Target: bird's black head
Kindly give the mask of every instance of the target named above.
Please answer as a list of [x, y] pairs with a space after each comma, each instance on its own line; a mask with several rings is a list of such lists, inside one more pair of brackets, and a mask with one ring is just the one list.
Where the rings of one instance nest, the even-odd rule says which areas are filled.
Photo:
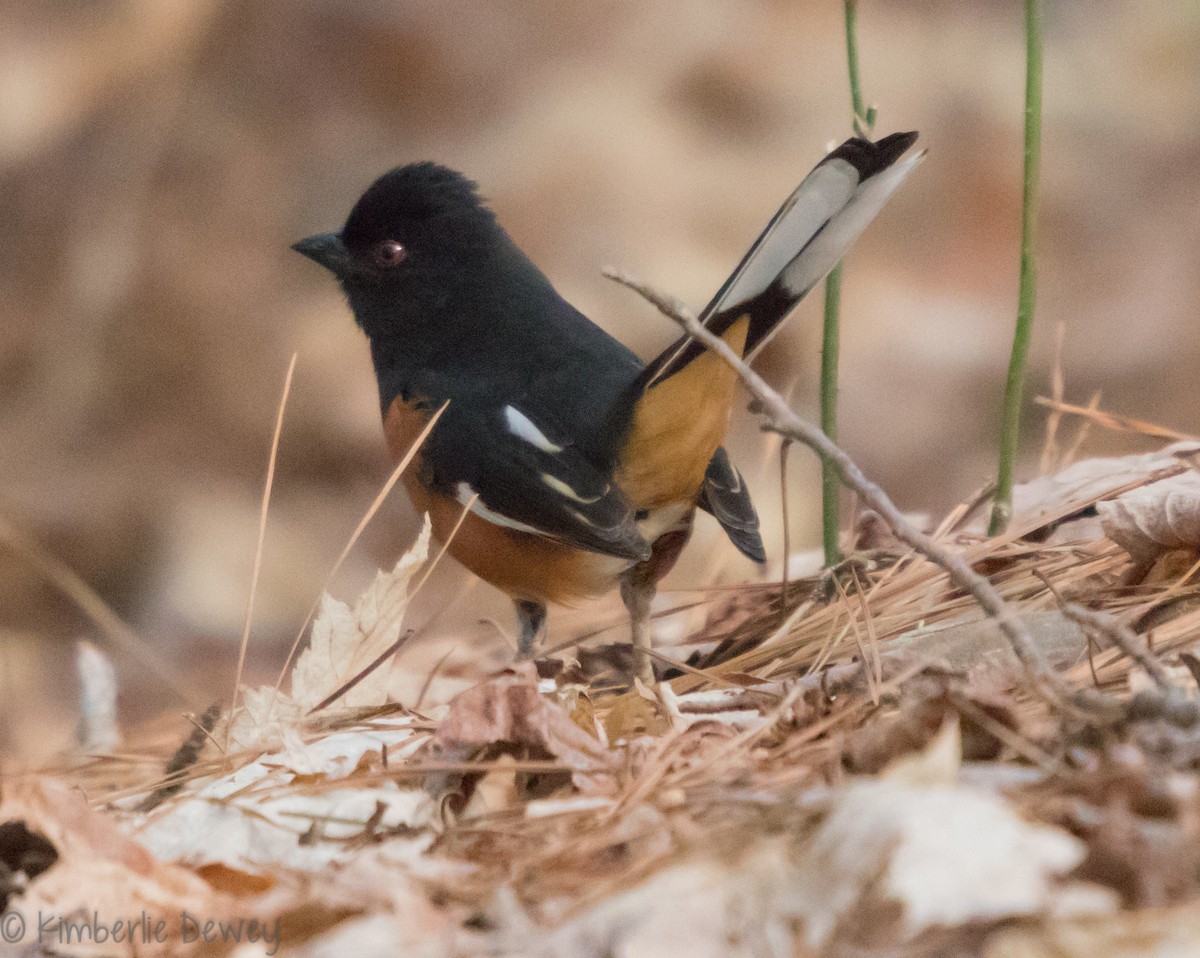
[[315, 235], [296, 243], [293, 248], [331, 271], [341, 281], [360, 324], [371, 334], [383, 323], [393, 328], [408, 316], [428, 315], [454, 284], [478, 272], [500, 233], [493, 214], [479, 199], [475, 184], [460, 173], [429, 161], [397, 168], [379, 178], [358, 200], [340, 232]]

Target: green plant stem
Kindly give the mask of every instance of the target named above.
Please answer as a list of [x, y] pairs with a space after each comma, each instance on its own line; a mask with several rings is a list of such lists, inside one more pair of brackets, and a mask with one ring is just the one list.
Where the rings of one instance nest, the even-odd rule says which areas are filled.
[[857, 0], [844, 0], [845, 33], [847, 52], [847, 61], [855, 132], [865, 136], [873, 125], [874, 120], [873, 111], [867, 111], [864, 106], [858, 60], [857, 41]]
[[988, 534], [995, 535], [1005, 532], [1012, 512], [1013, 473], [1020, 433], [1020, 415], [1034, 313], [1036, 286], [1036, 220], [1039, 177], [1042, 103], [1043, 15], [1043, 0], [1025, 0], [1026, 32], [1026, 74], [1024, 132], [1024, 170], [1018, 314], [1006, 384], [997, 483]]
[[[821, 373], [821, 428], [832, 441], [837, 439], [838, 365], [840, 341], [840, 309], [842, 266], [840, 262], [826, 279], [825, 292]], [[875, 110], [865, 108], [862, 92], [857, 45], [857, 0], [844, 0], [845, 35], [854, 132], [861, 136], [868, 136], [875, 120]], [[840, 513], [840, 473], [828, 459], [822, 461], [822, 523], [825, 565], [830, 568], [841, 561], [839, 541]]]
[[[825, 280], [825, 300], [821, 368], [820, 427], [832, 442], [837, 442], [838, 369], [840, 344], [840, 302], [842, 267], [840, 262]], [[825, 565], [832, 568], [841, 561], [839, 540], [841, 475], [836, 465], [826, 457], [822, 462], [823, 545]]]

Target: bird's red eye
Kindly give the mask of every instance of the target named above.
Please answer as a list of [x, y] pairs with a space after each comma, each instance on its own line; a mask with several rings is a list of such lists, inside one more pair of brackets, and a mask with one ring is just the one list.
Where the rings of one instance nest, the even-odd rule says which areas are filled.
[[405, 260], [407, 256], [407, 250], [402, 244], [394, 240], [385, 240], [374, 246], [373, 257], [378, 266], [388, 268], [395, 267]]

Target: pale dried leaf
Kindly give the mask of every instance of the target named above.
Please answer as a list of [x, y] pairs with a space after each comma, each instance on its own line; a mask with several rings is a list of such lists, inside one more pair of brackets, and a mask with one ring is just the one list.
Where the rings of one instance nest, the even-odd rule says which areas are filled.
[[[280, 727], [283, 747], [223, 776], [195, 783], [192, 789], [146, 818], [140, 825], [140, 839], [160, 858], [183, 861], [193, 867], [220, 865], [242, 872], [269, 874], [273, 868], [316, 869], [351, 856], [353, 848], [344, 841], [363, 835], [368, 828], [416, 827], [426, 822], [431, 811], [428, 795], [419, 790], [399, 788], [394, 782], [313, 790], [288, 787], [300, 779], [308, 783], [341, 780], [363, 766], [382, 767], [385, 748], [390, 763], [411, 756], [422, 740], [404, 715], [365, 729], [331, 733], [312, 741], [305, 741], [294, 728]], [[300, 837], [310, 833], [321, 840], [300, 843]]]
[[1119, 486], [1142, 479], [1162, 469], [1178, 465], [1182, 458], [1200, 453], [1200, 444], [1193, 441], [1183, 441], [1149, 453], [1122, 457], [1096, 458], [1079, 461], [1052, 476], [1042, 477], [1015, 487], [1013, 495], [1014, 520], [1023, 522], [1053, 511], [1066, 504], [1094, 497]]
[[962, 745], [960, 724], [955, 716], [944, 721], [939, 731], [922, 751], [897, 758], [883, 770], [879, 779], [909, 786], [952, 786], [956, 783], [961, 763]]
[[117, 717], [118, 686], [115, 669], [112, 662], [104, 652], [90, 642], [81, 641], [77, 644], [76, 665], [80, 683], [79, 702], [79, 722], [76, 736], [80, 749], [87, 753], [99, 753], [112, 751], [119, 745], [121, 737]]
[[[408, 583], [427, 556], [430, 528], [428, 516], [417, 542], [401, 557], [390, 574], [379, 572], [371, 586], [362, 594], [353, 609], [325, 593], [321, 598], [318, 615], [313, 625], [310, 646], [299, 657], [292, 671], [291, 695], [269, 686], [240, 689], [240, 704], [226, 732], [217, 731], [218, 740], [227, 737], [234, 747], [245, 750], [277, 750], [284, 745], [284, 728], [295, 726], [314, 708], [378, 658], [398, 638], [408, 603]], [[337, 700], [339, 706], [371, 706], [386, 703], [389, 663], [384, 663]]]
[[1129, 912], [1057, 922], [1041, 928], [1014, 928], [997, 933], [988, 943], [984, 953], [985, 958], [1196, 958], [1200, 953], [1200, 909], [1193, 901], [1173, 908]]
[[564, 814], [615, 808], [615, 801], [611, 798], [603, 796], [574, 796], [567, 798], [544, 799], [530, 801], [525, 804], [525, 815], [529, 818], [546, 818]]
[[998, 797], [945, 783], [957, 764], [957, 736], [954, 725], [948, 726], [922, 755], [896, 762], [888, 777], [854, 783], [833, 799], [832, 810], [801, 854], [798, 907], [805, 920], [805, 934], [810, 946], [825, 944], [843, 920], [871, 902], [899, 904], [902, 912], [898, 936], [908, 941], [930, 928], [1040, 914], [1048, 906], [1056, 877], [1075, 867], [1086, 853], [1083, 844], [1063, 831], [1023, 821]]
[[182, 933], [179, 916], [183, 910], [215, 917], [234, 913], [232, 901], [214, 892], [206, 882], [185, 868], [156, 859], [146, 847], [123, 833], [114, 819], [90, 808], [79, 791], [61, 782], [37, 777], [7, 784], [0, 807], [0, 821], [21, 820], [29, 829], [46, 837], [59, 853], [58, 861], [39, 875], [11, 905], [23, 915], [28, 916], [26, 944], [33, 944], [39, 931], [31, 916], [103, 916], [102, 920], [144, 913], [151, 922], [164, 921], [164, 941], [148, 943], [80, 943], [77, 937], [69, 947], [60, 949], [58, 933], [52, 929], [44, 933], [42, 943], [65, 955], [152, 955], [174, 953]]
[[513, 950], [509, 953], [539, 958], [568, 955], [578, 958], [608, 958], [615, 955], [643, 958], [754, 958], [761, 955], [797, 954], [792, 949], [792, 919], [784, 900], [790, 875], [782, 842], [756, 844], [740, 863], [710, 857], [665, 867], [640, 886], [612, 897], [549, 932], [526, 928], [517, 920], [499, 938]]
[[[357, 675], [394, 643], [399, 636], [408, 602], [408, 587], [412, 576], [427, 558], [431, 524], [427, 516], [422, 531], [416, 543], [399, 560], [391, 573], [378, 573], [373, 583], [359, 598], [354, 609], [326, 594], [322, 596], [320, 610], [313, 626], [309, 648], [301, 655], [292, 671], [291, 698], [303, 708], [313, 708]], [[385, 663], [337, 700], [339, 706], [371, 706], [385, 703], [389, 666]]]
[[[311, 793], [277, 787], [256, 789], [230, 795], [230, 783], [223, 779], [187, 799], [172, 803], [142, 826], [138, 836], [156, 856], [195, 868], [216, 865], [251, 874], [270, 875], [284, 869], [315, 872], [333, 863], [352, 859], [356, 850], [352, 840], [368, 835], [368, 827], [383, 829], [424, 824], [430, 813], [430, 801], [424, 793], [399, 789], [392, 783], [371, 787], [325, 789]], [[433, 837], [413, 840], [422, 850]], [[271, 773], [269, 769], [260, 769], [264, 778]]]
[[1126, 549], [1137, 562], [1150, 562], [1165, 552], [1181, 548], [1200, 550], [1200, 474], [1189, 472], [1129, 492], [1114, 500], [1097, 503], [1097, 509], [1105, 535]]
[[746, 707], [771, 701], [765, 696], [759, 696], [756, 701], [752, 695], [739, 688], [720, 688], [688, 693], [678, 697], [672, 690], [670, 684], [664, 683], [657, 688], [661, 702], [667, 712], [673, 727], [683, 729], [700, 722], [715, 721], [741, 731], [747, 731], [760, 728], [772, 721], [759, 707]]
[[288, 951], [290, 958], [343, 958], [352, 954], [356, 958], [395, 958], [398, 954], [408, 958], [441, 958], [447, 954], [445, 944], [448, 931], [447, 921], [415, 923], [410, 911], [396, 911], [382, 911], [348, 920]]
[[382, 767], [384, 749], [389, 763], [399, 762], [414, 753], [424, 738], [413, 730], [411, 716], [398, 716], [385, 722], [377, 721], [369, 728], [326, 734], [314, 740], [303, 740], [295, 730], [289, 730], [284, 739], [284, 748], [277, 754], [263, 757], [260, 761], [266, 765], [283, 767], [299, 775], [334, 780], [347, 776], [364, 764]]
[[214, 736], [219, 742], [228, 737], [231, 747], [238, 750], [256, 750], [261, 751], [277, 749], [283, 746], [283, 729], [300, 723], [308, 710], [292, 700], [290, 696], [269, 686], [254, 688], [242, 687], [239, 706], [230, 723], [227, 732], [218, 729]]
[[491, 764], [491, 768], [482, 776], [473, 789], [469, 800], [459, 817], [465, 820], [489, 816], [518, 806], [521, 792], [518, 787], [516, 762], [511, 755], [501, 755]]

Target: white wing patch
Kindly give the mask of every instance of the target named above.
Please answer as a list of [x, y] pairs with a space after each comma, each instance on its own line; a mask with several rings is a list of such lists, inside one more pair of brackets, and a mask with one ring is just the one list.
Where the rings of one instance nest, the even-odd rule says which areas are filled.
[[563, 452], [563, 447], [553, 442], [523, 413], [513, 405], [506, 405], [503, 409], [507, 426], [511, 434], [547, 453], [555, 454]]
[[478, 497], [474, 489], [466, 482], [459, 482], [456, 488], [456, 500], [465, 507], [470, 503], [470, 511], [479, 517], [495, 525], [505, 528], [545, 536], [544, 532], [534, 527], [506, 517], [488, 508]]
[[543, 472], [540, 477], [543, 483], [559, 494], [580, 504], [589, 505], [598, 502], [608, 490], [607, 486], [600, 494], [590, 497], [583, 496], [563, 481], [548, 473]]
[[742, 488], [742, 477], [739, 470], [731, 465], [731, 469], [733, 477], [733, 485], [725, 488], [731, 493], [735, 495], [739, 494]]

